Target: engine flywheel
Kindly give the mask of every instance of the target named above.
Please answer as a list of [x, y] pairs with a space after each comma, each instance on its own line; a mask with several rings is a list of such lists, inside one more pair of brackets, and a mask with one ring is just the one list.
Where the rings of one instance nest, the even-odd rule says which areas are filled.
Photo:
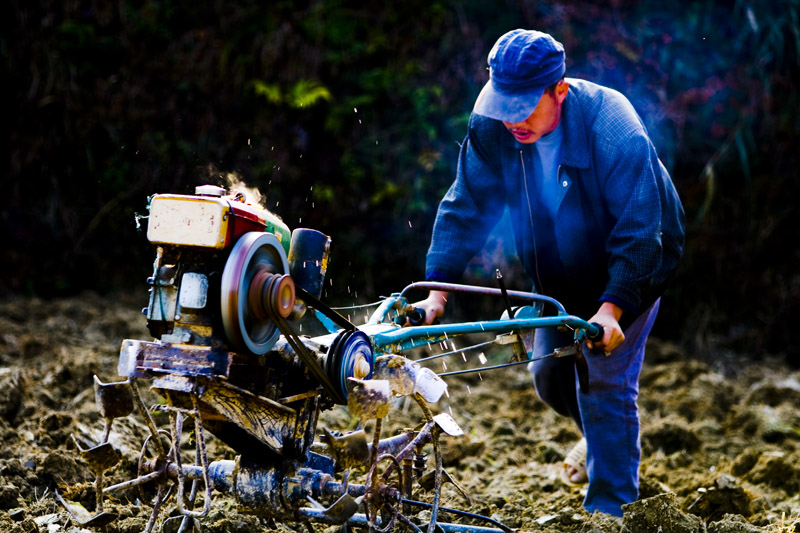
[[289, 269], [286, 254], [279, 240], [271, 233], [249, 232], [242, 236], [233, 247], [224, 268], [221, 281], [221, 314], [224, 332], [228, 341], [233, 349], [259, 355], [267, 352], [281, 335], [272, 317], [279, 315], [284, 318], [288, 316], [294, 306], [295, 288], [291, 278], [288, 274]]

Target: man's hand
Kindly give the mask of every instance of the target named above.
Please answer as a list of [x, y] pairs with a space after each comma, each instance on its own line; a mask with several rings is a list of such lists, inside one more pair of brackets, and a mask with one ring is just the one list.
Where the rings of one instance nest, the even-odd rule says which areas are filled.
[[428, 325], [432, 324], [437, 318], [441, 317], [444, 312], [447, 301], [448, 293], [443, 291], [430, 291], [429, 296], [424, 300], [409, 305], [424, 311], [424, 319], [423, 324]]
[[599, 324], [603, 327], [604, 331], [603, 337], [601, 341], [587, 341], [587, 346], [591, 349], [603, 350], [608, 355], [624, 341], [625, 336], [619, 324], [619, 319], [621, 318], [623, 310], [618, 306], [610, 302], [603, 302], [595, 315], [588, 320], [588, 322], [595, 322]]

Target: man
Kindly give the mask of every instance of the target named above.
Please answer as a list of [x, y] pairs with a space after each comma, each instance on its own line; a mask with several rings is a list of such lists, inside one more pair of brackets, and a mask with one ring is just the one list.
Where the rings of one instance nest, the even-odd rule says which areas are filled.
[[[427, 280], [457, 282], [470, 259], [478, 252], [507, 205], [510, 214], [517, 252], [537, 291], [560, 300], [569, 312], [603, 325], [603, 339], [589, 346], [590, 385], [587, 393], [579, 392], [572, 360], [546, 358], [529, 365], [539, 397], [558, 412], [573, 418], [585, 439], [569, 455], [561, 478], [571, 484], [589, 481], [583, 507], [621, 517], [621, 505], [637, 500], [640, 451], [637, 395], [645, 342], [653, 324], [663, 290], [675, 272], [684, 245], [684, 213], [676, 191], [632, 105], [620, 93], [586, 81], [565, 78], [564, 48], [549, 35], [537, 31], [515, 30], [501, 36], [489, 54], [490, 79], [476, 101], [465, 140], [460, 151], [456, 179], [439, 205], [426, 265]], [[534, 357], [572, 343], [572, 334], [542, 328], [535, 336]], [[427, 299], [413, 305], [424, 310], [426, 324], [443, 314], [448, 294], [432, 290]]]

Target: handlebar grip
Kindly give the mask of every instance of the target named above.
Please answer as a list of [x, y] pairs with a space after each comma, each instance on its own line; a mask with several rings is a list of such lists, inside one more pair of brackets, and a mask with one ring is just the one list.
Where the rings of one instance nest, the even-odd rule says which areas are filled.
[[604, 335], [604, 329], [602, 325], [596, 322], [593, 322], [589, 324], [594, 327], [594, 332], [587, 327], [587, 339], [594, 342], [601, 341]]
[[415, 326], [419, 326], [425, 323], [426, 315], [425, 309], [419, 308], [414, 308], [406, 314], [408, 320], [410, 325]]

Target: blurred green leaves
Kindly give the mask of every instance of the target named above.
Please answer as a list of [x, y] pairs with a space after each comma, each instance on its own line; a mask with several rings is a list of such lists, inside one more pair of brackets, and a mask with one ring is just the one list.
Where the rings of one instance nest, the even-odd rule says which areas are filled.
[[291, 87], [288, 92], [283, 92], [278, 85], [266, 83], [260, 80], [255, 80], [251, 82], [254, 92], [259, 96], [265, 98], [268, 102], [278, 105], [287, 105], [293, 108], [300, 108], [309, 107], [324, 101], [330, 101], [332, 97], [330, 91], [319, 83], [312, 80], [300, 80]]
[[[6, 292], [26, 290], [45, 295], [90, 288], [137, 287], [152, 262], [150, 246], [135, 229], [132, 213], [141, 212], [147, 195], [164, 192], [189, 193], [197, 183], [219, 181], [219, 175], [234, 172], [267, 196], [268, 206], [294, 227], [300, 224], [330, 233], [333, 239], [330, 298], [342, 297], [349, 283], [363, 295], [385, 294], [420, 276], [437, 203], [450, 184], [474, 99], [487, 79], [486, 55], [499, 34], [519, 26], [549, 31], [566, 45], [569, 74], [616, 88], [629, 97], [646, 124], [682, 195], [692, 225], [685, 269], [671, 295], [674, 305], [662, 307], [662, 321], [678, 332], [700, 305], [708, 306], [701, 316], [736, 315], [737, 331], [764, 331], [763, 339], [785, 340], [779, 318], [796, 313], [799, 264], [791, 223], [796, 213], [800, 94], [800, 0], [722, 0], [613, 2], [607, 5], [584, 0], [550, 2], [423, 0], [387, 3], [346, 0], [204, 3], [181, 0], [130, 2], [113, 3], [13, 2], [0, 41], [10, 113], [6, 127], [8, 185], [0, 199], [0, 233], [6, 236], [0, 262]], [[710, 327], [725, 331], [727, 318], [712, 318]]]

